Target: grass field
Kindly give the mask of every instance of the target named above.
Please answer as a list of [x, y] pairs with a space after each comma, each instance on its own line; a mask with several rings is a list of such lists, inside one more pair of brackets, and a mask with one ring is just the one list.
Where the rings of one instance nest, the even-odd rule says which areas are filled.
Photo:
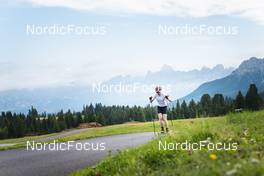
[[[144, 132], [152, 131], [153, 127], [152, 122], [147, 122], [149, 123], [129, 123], [125, 124], [108, 126], [104, 127], [96, 128], [92, 128], [86, 131], [74, 134], [64, 137], [60, 138], [56, 138], [49, 141], [45, 141], [46, 143], [55, 141], [56, 140], [59, 142], [71, 141], [85, 139], [102, 136], [107, 136], [121, 134]], [[4, 140], [0, 140], [0, 144], [15, 144], [11, 146], [4, 146], [0, 147], [0, 150], [5, 150], [10, 149], [21, 148], [26, 146], [26, 142], [29, 141], [40, 139], [56, 135], [60, 133], [54, 133], [52, 134], [36, 136], [29, 136], [21, 138], [9, 139]], [[156, 122], [156, 127], [158, 124], [158, 122]]]
[[[99, 128], [93, 128], [87, 131], [79, 133], [65, 137], [58, 139], [58, 141], [62, 142], [74, 140], [78, 140], [85, 139], [102, 136], [108, 136], [120, 134], [134, 133], [141, 132], [146, 132], [153, 131], [153, 126], [151, 122], [143, 123], [139, 123], [129, 123], [125, 124], [108, 126]], [[158, 125], [157, 121], [156, 123], [156, 127]]]
[[[109, 136], [114, 135], [131, 133], [144, 132], [149, 132], [153, 131], [153, 123], [151, 122], [141, 123], [143, 122], [136, 122], [134, 123], [129, 123], [117, 125], [108, 126], [97, 128], [90, 128], [89, 130], [64, 137], [60, 138], [56, 138], [49, 141], [45, 141], [46, 143], [55, 141], [56, 140], [59, 142], [71, 141], [85, 139], [96, 137], [105, 136]], [[60, 133], [54, 133], [50, 134], [37, 136], [26, 136], [26, 137], [10, 139], [0, 140], [0, 144], [15, 144], [11, 146], [8, 146], [0, 147], [0, 150], [5, 150], [10, 149], [21, 148], [26, 146], [26, 142], [29, 141], [41, 139], [52, 136], [55, 136]], [[187, 120], [174, 120], [175, 125], [178, 125], [179, 123], [189, 121]], [[159, 125], [159, 121], [155, 122], [156, 130], [158, 130]], [[199, 119], [197, 120], [202, 120], [203, 118]]]
[[3, 144], [10, 144], [10, 146], [0, 146], [0, 151], [3, 150], [13, 149], [25, 147], [27, 141], [31, 141], [40, 139], [53, 136], [59, 133], [53, 133], [51, 134], [42, 135], [36, 136], [28, 136], [20, 138], [7, 139], [1, 140], [0, 141], [0, 145]]
[[[165, 137], [158, 137], [147, 144], [134, 149], [120, 152], [114, 156], [110, 156], [106, 159], [102, 161], [96, 166], [87, 168], [73, 173], [74, 176], [98, 176], [119, 175], [117, 176], [144, 175], [158, 176], [165, 175], [200, 175], [204, 176], [208, 175], [246, 175], [253, 176], [264, 175], [264, 110], [257, 112], [245, 112], [238, 114], [230, 114], [226, 116], [217, 118], [209, 118], [174, 121], [173, 134]], [[201, 150], [159, 150], [159, 141], [164, 142], [183, 142], [187, 140], [191, 142], [196, 142], [205, 140], [214, 143], [222, 142], [223, 143], [237, 143], [237, 150], [223, 150], [219, 151], [215, 150], [209, 151], [205, 147]], [[136, 125], [136, 129], [142, 127], [146, 131], [152, 127], [150, 122], [140, 125]]]
[[0, 144], [8, 144], [21, 143], [31, 140], [35, 140], [43, 138], [52, 136], [57, 134], [58, 133], [53, 133], [51, 134], [42, 135], [36, 136], [28, 136], [20, 138], [7, 139], [1, 140], [0, 139]]

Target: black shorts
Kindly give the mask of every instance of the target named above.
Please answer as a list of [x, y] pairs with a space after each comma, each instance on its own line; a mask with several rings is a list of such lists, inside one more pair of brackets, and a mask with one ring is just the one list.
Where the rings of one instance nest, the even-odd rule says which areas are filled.
[[167, 114], [167, 106], [162, 107], [158, 106], [157, 108], [158, 112], [159, 113], [163, 114]]

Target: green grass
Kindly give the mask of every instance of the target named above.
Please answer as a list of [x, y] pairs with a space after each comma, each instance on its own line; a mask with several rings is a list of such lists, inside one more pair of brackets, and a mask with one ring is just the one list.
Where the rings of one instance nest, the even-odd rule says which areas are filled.
[[[48, 141], [44, 141], [47, 143], [52, 142], [55, 140], [59, 142], [72, 141], [91, 138], [95, 137], [106, 136], [131, 133], [144, 132], [152, 131], [153, 127], [152, 122], [147, 122], [149, 123], [130, 123], [118, 125], [106, 126], [107, 127], [93, 128], [89, 129], [89, 130], [74, 134], [64, 137], [60, 138], [56, 138]], [[0, 150], [4, 150], [20, 148], [26, 147], [26, 142], [43, 138], [55, 135], [59, 133], [55, 133], [51, 134], [38, 136], [29, 136], [21, 138], [9, 139], [4, 140], [0, 140], [0, 144], [14, 144], [16, 145], [0, 147]], [[156, 122], [156, 127], [158, 124], [158, 122]]]
[[7, 139], [1, 140], [0, 139], [0, 144], [12, 144], [21, 143], [31, 140], [35, 140], [51, 136], [55, 135], [58, 133], [54, 133], [50, 134], [35, 136], [28, 136], [20, 138]]
[[[116, 156], [110, 156], [95, 166], [78, 171], [72, 174], [75, 176], [103, 176], [114, 175], [121, 176], [139, 175], [137, 176], [146, 175], [156, 176], [165, 175], [200, 175], [204, 176], [219, 175], [246, 175], [253, 176], [264, 175], [264, 110], [257, 112], [245, 112], [238, 114], [230, 114], [226, 116], [217, 118], [208, 118], [189, 120], [174, 121], [173, 134], [169, 136], [158, 138], [144, 145], [137, 148], [119, 152]], [[187, 140], [194, 142], [202, 140], [210, 140], [214, 143], [220, 142], [227, 143], [238, 143], [238, 150], [209, 151], [205, 149], [193, 151], [179, 150], [159, 150], [158, 144], [160, 140], [170, 142], [183, 142]], [[216, 159], [211, 158], [210, 155], [216, 157]], [[151, 127], [149, 123], [145, 125]]]
[[0, 151], [3, 150], [14, 149], [18, 148], [22, 148], [26, 146], [26, 142], [29, 141], [36, 140], [48, 137], [53, 136], [59, 133], [53, 133], [51, 134], [42, 135], [34, 136], [26, 136], [21, 138], [17, 138], [9, 139], [0, 140], [0, 144], [12, 144], [14, 145], [6, 146], [2, 146], [0, 147]]
[[[108, 136], [120, 134], [134, 133], [141, 132], [146, 132], [153, 131], [153, 127], [152, 122], [149, 122], [145, 123], [129, 123], [125, 124], [108, 126], [99, 128], [92, 128], [89, 130], [79, 133], [71, 135], [58, 139], [58, 141], [62, 142], [76, 140], [86, 139], [96, 137], [104, 136]], [[159, 123], [156, 123], [156, 127], [158, 124]]]
[[[55, 140], [59, 142], [72, 141], [91, 138], [95, 137], [106, 136], [131, 133], [144, 132], [149, 132], [153, 131], [153, 123], [151, 122], [142, 123], [138, 122], [139, 123], [129, 123], [117, 125], [108, 126], [97, 128], [92, 128], [86, 131], [85, 131], [60, 138], [56, 138], [48, 141], [45, 141], [45, 143], [53, 142]], [[0, 150], [4, 150], [20, 148], [26, 147], [26, 142], [29, 141], [35, 140], [56, 135], [60, 133], [53, 133], [51, 134], [35, 136], [26, 136], [26, 137], [10, 139], [0, 140], [0, 144], [15, 144], [11, 146], [8, 146], [0, 147]], [[192, 120], [174, 120], [174, 125], [177, 130], [181, 128], [181, 123], [185, 123], [189, 121], [194, 121]], [[159, 122], [155, 122], [156, 130], [158, 130], [159, 126]], [[195, 119], [199, 121], [200, 121], [207, 118], [199, 118], [201, 119]], [[186, 132], [185, 130], [181, 130], [182, 132]], [[217, 120], [218, 118], [213, 118], [216, 119]], [[171, 120], [169, 123], [171, 124]]]

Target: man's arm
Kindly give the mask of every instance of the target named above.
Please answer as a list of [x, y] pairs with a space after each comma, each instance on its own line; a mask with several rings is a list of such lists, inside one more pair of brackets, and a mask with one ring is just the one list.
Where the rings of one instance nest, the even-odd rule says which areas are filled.
[[149, 97], [150, 103], [152, 103], [153, 102], [152, 97], [153, 96]]
[[166, 99], [170, 102], [172, 102], [172, 100], [170, 100], [169, 95], [166, 95], [165, 98]]
[[152, 97], [153, 96], [149, 97], [150, 103], [151, 103], [155, 100], [156, 96]]

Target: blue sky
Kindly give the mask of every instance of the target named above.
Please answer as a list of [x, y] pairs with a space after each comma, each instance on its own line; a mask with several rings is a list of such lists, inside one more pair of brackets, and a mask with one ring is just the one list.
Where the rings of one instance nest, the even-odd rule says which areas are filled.
[[[244, 60], [252, 56], [264, 57], [263, 43], [264, 35], [264, 16], [258, 8], [264, 7], [262, 1], [253, 1], [245, 6], [240, 5], [239, 9], [235, 4], [222, 3], [223, 7], [216, 9], [220, 4], [213, 4], [203, 1], [203, 6], [192, 6], [181, 4], [176, 0], [170, 2], [172, 7], [161, 4], [147, 4], [147, 1], [121, 1], [116, 5], [110, 0], [104, 2], [79, 0], [73, 1], [43, 0], [39, 1], [29, 0], [21, 0], [15, 1], [11, 4], [4, 0], [0, 8], [0, 35], [1, 41], [0, 64], [0, 78], [1, 90], [58, 86], [76, 84], [89, 84], [106, 80], [116, 75], [140, 75], [145, 73], [149, 70], [154, 71], [159, 70], [162, 65], [166, 64], [171, 66], [176, 70], [185, 70], [198, 69], [204, 66], [212, 67], [217, 64], [222, 64], [227, 67], [231, 66], [236, 67]], [[69, 24], [95, 26], [104, 26], [106, 30], [106, 35], [95, 35], [83, 36], [75, 35], [59, 36], [44, 35], [36, 36], [27, 34], [26, 25], [50, 26], [55, 24], [64, 25]], [[233, 26], [238, 28], [238, 35], [160, 35], [158, 31], [158, 25], [174, 27], [187, 25], [196, 26], [202, 25], [211, 26], [223, 26], [227, 28]], [[179, 8], [188, 10], [182, 12]]]

